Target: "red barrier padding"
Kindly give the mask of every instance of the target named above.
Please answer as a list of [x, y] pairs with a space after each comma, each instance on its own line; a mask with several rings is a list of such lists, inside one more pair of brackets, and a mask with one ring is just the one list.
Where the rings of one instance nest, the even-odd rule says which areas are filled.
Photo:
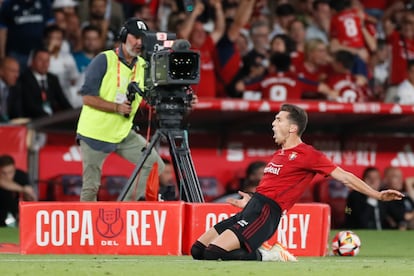
[[[192, 243], [204, 232], [218, 222], [236, 213], [239, 209], [228, 204], [168, 202], [99, 202], [94, 203], [78, 202], [55, 202], [51, 203], [41, 202], [20, 202], [20, 238], [22, 254], [110, 254], [133, 255], [174, 255], [189, 254]], [[283, 244], [294, 254], [298, 256], [324, 256], [327, 252], [327, 245], [330, 226], [330, 212], [329, 205], [323, 204], [296, 204], [281, 220], [278, 231], [268, 242], [272, 245], [277, 241]]]
[[2, 125], [0, 128], [0, 135], [1, 139], [0, 148], [0, 154], [9, 154], [14, 158], [16, 163], [16, 167], [22, 170], [27, 171], [28, 167], [27, 160], [28, 160], [27, 137], [28, 132], [26, 127], [22, 126]]
[[181, 246], [183, 206], [183, 202], [158, 202], [154, 203], [148, 202], [98, 202], [94, 203], [76, 202], [56, 202], [50, 203], [32, 202], [20, 202], [20, 241], [22, 254], [104, 254], [137, 255], [181, 255], [182, 250]]
[[[325, 256], [327, 253], [328, 237], [330, 228], [330, 209], [329, 205], [316, 203], [304, 204], [296, 204], [286, 215], [282, 217], [277, 231], [273, 237], [268, 241], [271, 245], [277, 241], [285, 245], [295, 256]], [[183, 254], [190, 254], [191, 246], [198, 237], [216, 223], [238, 212], [239, 209], [228, 204], [200, 203], [185, 203], [185, 224], [183, 236]]]

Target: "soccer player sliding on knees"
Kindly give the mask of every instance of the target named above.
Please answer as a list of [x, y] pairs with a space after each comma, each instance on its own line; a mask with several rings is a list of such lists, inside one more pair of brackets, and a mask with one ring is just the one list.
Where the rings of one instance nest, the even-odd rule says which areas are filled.
[[240, 191], [241, 199], [230, 199], [229, 203], [242, 209], [239, 213], [218, 223], [198, 238], [191, 248], [192, 258], [202, 260], [247, 260], [270, 261], [296, 261], [295, 257], [279, 244], [269, 248], [263, 245], [276, 231], [281, 217], [298, 201], [302, 194], [316, 174], [329, 175], [345, 184], [349, 188], [365, 194], [370, 197], [385, 201], [400, 200], [405, 196], [401, 193], [395, 190], [376, 191], [353, 174], [335, 165], [321, 152], [301, 141], [301, 137], [307, 125], [308, 118], [306, 112], [298, 106], [283, 103], [272, 124], [275, 143], [279, 146], [264, 170], [264, 175], [253, 196]]

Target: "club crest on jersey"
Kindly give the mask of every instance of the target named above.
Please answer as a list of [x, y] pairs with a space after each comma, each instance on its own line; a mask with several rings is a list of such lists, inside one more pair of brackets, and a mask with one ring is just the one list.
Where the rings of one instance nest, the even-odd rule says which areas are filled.
[[295, 158], [296, 160], [297, 154], [296, 152], [292, 152], [289, 156], [288, 160], [289, 158], [289, 162], [290, 161], [294, 160]]

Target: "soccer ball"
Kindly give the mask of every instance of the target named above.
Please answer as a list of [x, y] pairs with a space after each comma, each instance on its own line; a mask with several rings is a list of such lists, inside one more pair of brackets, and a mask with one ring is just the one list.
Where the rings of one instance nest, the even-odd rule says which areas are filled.
[[346, 231], [341, 231], [337, 233], [334, 237], [332, 241], [332, 250], [334, 255], [341, 256], [355, 256], [359, 253], [361, 244], [360, 238], [353, 232], [348, 230]]

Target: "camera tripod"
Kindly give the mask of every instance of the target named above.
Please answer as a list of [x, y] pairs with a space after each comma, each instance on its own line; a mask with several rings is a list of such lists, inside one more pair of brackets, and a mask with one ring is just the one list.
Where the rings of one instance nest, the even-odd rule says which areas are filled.
[[118, 198], [118, 201], [123, 201], [149, 155], [154, 146], [164, 137], [167, 139], [171, 156], [176, 178], [180, 193], [180, 198], [187, 202], [204, 202], [204, 199], [200, 185], [193, 163], [190, 152], [188, 141], [188, 135], [187, 131], [180, 127], [180, 122], [182, 118], [181, 113], [171, 112], [169, 114], [165, 114], [161, 111], [158, 116], [160, 128], [158, 128], [152, 137], [148, 146], [144, 149], [141, 157], [137, 163], [135, 168], [127, 182], [123, 188]]

